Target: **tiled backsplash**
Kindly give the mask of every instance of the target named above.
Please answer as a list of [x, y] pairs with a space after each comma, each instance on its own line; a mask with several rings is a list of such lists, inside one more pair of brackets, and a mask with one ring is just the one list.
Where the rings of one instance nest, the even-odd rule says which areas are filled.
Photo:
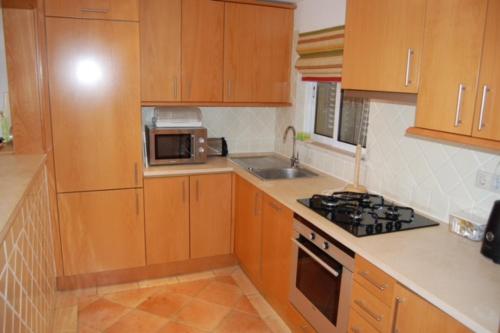
[[[404, 131], [414, 124], [415, 106], [395, 104], [390, 102], [372, 101], [370, 107], [370, 118], [366, 159], [363, 164], [362, 173], [362, 180], [370, 190], [415, 207], [443, 221], [447, 221], [449, 213], [457, 210], [474, 208], [482, 215], [487, 217], [494, 201], [500, 199], [499, 194], [480, 189], [475, 186], [475, 178], [478, 170], [482, 169], [493, 172], [500, 161], [500, 156], [463, 147], [440, 143], [406, 136]], [[300, 143], [298, 149], [302, 162], [341, 179], [352, 182], [354, 165], [352, 157], [306, 144]], [[300, 88], [301, 83], [297, 83], [297, 100], [296, 107], [277, 110], [276, 120], [276, 151], [286, 155], [290, 154], [291, 143], [284, 145], [280, 133], [290, 124], [296, 124], [298, 130], [303, 130], [302, 120], [305, 116]]]
[[[262, 152], [274, 151], [275, 133], [275, 122], [276, 108], [252, 108], [204, 107], [201, 108], [203, 117], [203, 124], [208, 130], [208, 137], [225, 137], [228, 143], [229, 153]], [[144, 117], [147, 122], [151, 119], [153, 112], [153, 108], [143, 108]]]
[[42, 169], [38, 172], [19, 207], [18, 211], [12, 220], [12, 224], [4, 239], [0, 241], [0, 332], [26, 332], [47, 333], [52, 332], [52, 316], [55, 293], [55, 268], [51, 227], [50, 221], [47, 185], [46, 170]]

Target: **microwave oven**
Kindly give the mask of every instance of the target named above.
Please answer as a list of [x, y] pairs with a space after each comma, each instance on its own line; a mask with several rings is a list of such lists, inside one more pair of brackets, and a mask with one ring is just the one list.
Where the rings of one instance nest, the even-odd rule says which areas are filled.
[[203, 163], [207, 161], [207, 129], [202, 127], [182, 128], [172, 128], [149, 126], [145, 126], [146, 148], [149, 165], [167, 165], [180, 164]]

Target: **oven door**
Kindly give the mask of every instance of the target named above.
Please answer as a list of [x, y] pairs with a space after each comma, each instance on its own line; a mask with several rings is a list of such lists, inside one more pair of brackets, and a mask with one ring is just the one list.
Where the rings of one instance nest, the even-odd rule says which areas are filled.
[[320, 249], [305, 237], [297, 233], [296, 238], [292, 239], [294, 246], [294, 257], [291, 276], [291, 282], [290, 301], [319, 333], [331, 333], [340, 332], [344, 333], [347, 331], [351, 292], [352, 288], [352, 273], [333, 258]]

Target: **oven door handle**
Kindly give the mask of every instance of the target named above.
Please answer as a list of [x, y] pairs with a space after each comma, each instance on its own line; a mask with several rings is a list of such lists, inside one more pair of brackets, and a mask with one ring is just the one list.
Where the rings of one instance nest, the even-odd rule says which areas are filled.
[[296, 239], [292, 237], [292, 242], [307, 254], [319, 264], [329, 272], [336, 277], [337, 277], [341, 274], [335, 270], [322, 261], [321, 259], [303, 245]]

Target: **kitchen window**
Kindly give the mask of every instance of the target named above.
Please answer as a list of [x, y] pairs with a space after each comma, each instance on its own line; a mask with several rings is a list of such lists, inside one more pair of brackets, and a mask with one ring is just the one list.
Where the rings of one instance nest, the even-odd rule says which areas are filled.
[[306, 98], [308, 111], [306, 118], [306, 128], [311, 134], [312, 140], [321, 143], [350, 152], [355, 152], [355, 147], [358, 142], [366, 149], [368, 123], [369, 117], [369, 100], [355, 95], [348, 91], [342, 91], [340, 83], [332, 82], [307, 82], [307, 94]]

